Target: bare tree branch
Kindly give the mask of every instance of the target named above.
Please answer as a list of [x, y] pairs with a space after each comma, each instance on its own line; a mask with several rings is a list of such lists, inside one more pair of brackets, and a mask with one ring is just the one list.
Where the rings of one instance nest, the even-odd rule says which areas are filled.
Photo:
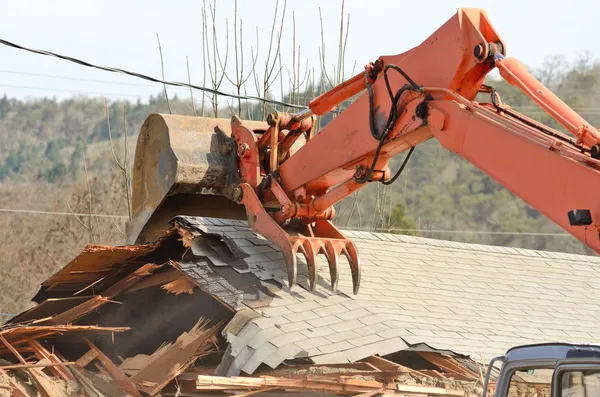
[[[164, 71], [164, 66], [162, 50], [159, 35], [160, 34], [156, 33], [160, 55], [161, 65], [162, 80], [166, 79], [165, 78]], [[162, 84], [164, 85], [164, 91], [169, 113], [172, 114], [167, 91], [166, 84]]]
[[191, 81], [189, 64], [189, 60], [187, 56], [186, 57], [186, 62], [188, 78], [188, 82], [190, 85], [190, 90], [191, 102], [194, 115], [197, 116], [196, 106], [195, 105], [193, 91], [191, 87]]

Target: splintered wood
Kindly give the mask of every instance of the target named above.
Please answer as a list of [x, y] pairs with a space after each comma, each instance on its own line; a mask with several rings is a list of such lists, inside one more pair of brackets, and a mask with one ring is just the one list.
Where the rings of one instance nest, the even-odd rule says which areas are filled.
[[197, 359], [202, 356], [206, 355], [217, 342], [216, 337], [217, 332], [221, 325], [220, 323], [212, 327], [208, 327], [209, 321], [202, 319], [189, 331], [183, 334], [179, 337], [175, 343], [162, 346], [157, 351], [147, 358], [147, 364], [130, 378], [138, 387], [138, 389], [150, 395], [154, 395], [162, 389], [173, 379], [180, 374]]
[[362, 377], [339, 376], [335, 377], [318, 375], [307, 375], [299, 379], [263, 376], [259, 377], [223, 377], [199, 375], [196, 380], [196, 391], [234, 391], [274, 389], [308, 390], [341, 393], [363, 393], [398, 392], [402, 394], [416, 394], [426, 396], [437, 396], [462, 397], [464, 393], [458, 390], [450, 390], [442, 388], [422, 386], [410, 386], [393, 383], [385, 383], [369, 380]]
[[[195, 254], [203, 250], [217, 256], [231, 255], [225, 241], [211, 240], [201, 247], [193, 245], [194, 236], [182, 227], [177, 225], [155, 243], [137, 246], [113, 247], [89, 246], [77, 257], [46, 281], [33, 299], [38, 305], [22, 313], [0, 328], [0, 397], [5, 389], [15, 397], [71, 397], [117, 397], [230, 395], [247, 396], [267, 391], [290, 394], [320, 392], [336, 395], [362, 396], [393, 395], [417, 397], [470, 397], [475, 386], [461, 387], [457, 381], [477, 381], [477, 374], [450, 357], [435, 353], [417, 353], [431, 365], [420, 371], [381, 357], [373, 356], [357, 362], [334, 365], [311, 365], [309, 361], [295, 362], [293, 366], [283, 364], [276, 368], [258, 368], [253, 376], [223, 377], [216, 375], [225, 351], [224, 329], [242, 326], [235, 323], [233, 310], [218, 302], [219, 298], [211, 295], [211, 288], [198, 286], [177, 264], [185, 252]], [[259, 315], [253, 312], [244, 317], [245, 322]], [[221, 259], [210, 256], [212, 264]]]

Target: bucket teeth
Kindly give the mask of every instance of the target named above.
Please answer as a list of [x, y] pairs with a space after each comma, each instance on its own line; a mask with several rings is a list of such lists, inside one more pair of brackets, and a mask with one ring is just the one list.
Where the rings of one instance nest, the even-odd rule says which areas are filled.
[[339, 276], [339, 255], [336, 251], [332, 243], [330, 243], [325, 245], [325, 254], [327, 258], [330, 272], [331, 288], [332, 292], [336, 292]]
[[300, 251], [302, 252], [306, 260], [307, 265], [308, 269], [308, 274], [310, 290], [313, 291], [316, 289], [316, 285], [318, 270], [318, 263], [316, 260], [316, 255], [318, 254], [318, 250], [315, 249], [309, 239], [301, 239], [302, 243], [298, 246]]
[[331, 279], [331, 290], [336, 291], [339, 279], [339, 258], [341, 254], [346, 256], [350, 265], [353, 284], [353, 293], [357, 295], [360, 284], [360, 264], [356, 248], [353, 243], [337, 230], [331, 222], [324, 220], [317, 220], [309, 232], [304, 232], [300, 234], [290, 235], [265, 211], [255, 192], [250, 185], [244, 183], [239, 186], [242, 190], [242, 201], [245, 205], [249, 224], [252, 228], [275, 244], [282, 252], [285, 260], [288, 274], [289, 288], [295, 286], [297, 282], [297, 253], [301, 253], [305, 257], [308, 269], [309, 286], [312, 292], [316, 289], [318, 274], [318, 264], [316, 258], [321, 252], [327, 258]]
[[355, 246], [350, 242], [344, 248], [344, 253], [349, 261], [353, 283], [353, 293], [356, 295], [358, 292], [360, 285], [361, 274], [360, 271], [360, 264], [357, 251]]
[[[317, 254], [324, 254], [327, 259], [329, 267], [331, 282], [331, 288], [332, 292], [336, 292], [339, 279], [339, 258], [341, 254], [345, 255], [350, 265], [353, 284], [353, 293], [357, 294], [359, 289], [360, 279], [360, 270], [359, 261], [355, 247], [350, 241], [329, 238], [309, 237], [292, 237], [293, 243], [292, 245], [294, 268], [296, 268], [296, 254], [299, 252], [305, 257], [308, 269], [308, 274], [310, 290], [315, 291], [317, 282], [318, 270]], [[290, 274], [290, 280], [295, 280], [296, 276], [294, 272], [293, 278]], [[290, 281], [290, 287], [296, 284]], [[288, 271], [292, 270], [288, 264]]]

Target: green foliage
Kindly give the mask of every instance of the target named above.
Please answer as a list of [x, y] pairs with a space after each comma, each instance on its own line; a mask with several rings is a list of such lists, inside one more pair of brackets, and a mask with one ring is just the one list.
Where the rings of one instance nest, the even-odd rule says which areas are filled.
[[[421, 236], [481, 243], [580, 253], [591, 252], [572, 237], [539, 235], [493, 234], [488, 232], [515, 233], [523, 232], [564, 233], [557, 226], [464, 159], [444, 149], [433, 139], [418, 146], [403, 174], [391, 187], [382, 190], [374, 183], [362, 189], [357, 202], [359, 208], [354, 208], [355, 196], [349, 197], [337, 206], [336, 225], [369, 230], [419, 229]], [[0, 181], [19, 180], [57, 184], [80, 180], [83, 175], [82, 160], [85, 153], [90, 174], [102, 178], [116, 169], [108, 142], [108, 126], [103, 99], [75, 99], [59, 102], [54, 99], [40, 99], [32, 101], [9, 99], [5, 95], [0, 101]], [[600, 126], [600, 111], [587, 109], [600, 109], [600, 97], [597, 93], [600, 82], [600, 64], [584, 56], [569, 64], [562, 57], [552, 57], [540, 68], [532, 71], [537, 77], [592, 124]], [[129, 137], [135, 139], [145, 118], [151, 113], [167, 113], [166, 100], [162, 92], [149, 98], [148, 103], [116, 101], [109, 104], [110, 128], [117, 156], [122, 159], [125, 110]], [[551, 127], [560, 129], [558, 124], [515, 87], [501, 80], [490, 78], [485, 82], [498, 90], [504, 103], [516, 110]], [[232, 111], [245, 119], [261, 120], [264, 111], [270, 114], [273, 110], [293, 112], [293, 109], [242, 101], [241, 108]], [[315, 82], [314, 89], [310, 87], [304, 92], [286, 95], [281, 99], [303, 105], [319, 94], [320, 82]], [[172, 97], [170, 103], [174, 114], [193, 115], [190, 100]], [[403, 159], [402, 154], [389, 162], [393, 174]], [[333, 119], [333, 113], [319, 118], [321, 129]], [[224, 105], [218, 117], [230, 117], [229, 105]], [[475, 231], [475, 233], [438, 233], [439, 230]], [[489, 96], [481, 94], [476, 100], [489, 101]], [[204, 107], [208, 109], [212, 106], [207, 100]], [[210, 117], [212, 112], [205, 110], [204, 115]], [[131, 145], [130, 159], [135, 148]], [[341, 108], [351, 105], [349, 100]]]
[[3, 163], [0, 167], [0, 181], [12, 175], [23, 171], [26, 164], [31, 161], [36, 157], [36, 151], [34, 147], [21, 143], [16, 151], [11, 151], [6, 158]]
[[418, 236], [421, 234], [417, 231], [416, 232], [417, 226], [414, 221], [407, 216], [406, 211], [406, 206], [402, 203], [398, 203], [392, 210], [390, 221], [391, 231], [393, 233]]

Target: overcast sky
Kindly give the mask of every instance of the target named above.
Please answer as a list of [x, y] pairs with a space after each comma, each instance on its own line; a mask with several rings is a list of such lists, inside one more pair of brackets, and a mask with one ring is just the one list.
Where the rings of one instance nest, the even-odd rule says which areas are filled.
[[[186, 59], [189, 55], [192, 82], [202, 85], [202, 0], [101, 0], [89, 1], [61, 0], [47, 1], [20, 0], [3, 2], [0, 17], [0, 38], [26, 46], [72, 56], [94, 63], [122, 68], [159, 77], [161, 72], [156, 33], [160, 35], [163, 49], [166, 79], [187, 81]], [[561, 54], [570, 59], [587, 50], [595, 57], [599, 56], [597, 24], [600, 19], [600, 2], [588, 0], [541, 0], [465, 1], [443, 0], [413, 1], [391, 0], [346, 0], [345, 14], [350, 13], [350, 29], [347, 46], [346, 67], [348, 78], [355, 60], [358, 72], [365, 63], [381, 55], [398, 54], [421, 42], [453, 15], [459, 7], [477, 7], [487, 10], [492, 23], [506, 42], [509, 56], [513, 56], [530, 66], [540, 66], [547, 55]], [[161, 86], [125, 76], [94, 70], [64, 61], [0, 46], [0, 91], [19, 98], [49, 96], [67, 98], [78, 92], [107, 95], [109, 99], [147, 97], [160, 91]], [[310, 67], [318, 65], [320, 40], [319, 6], [324, 16], [327, 64], [334, 65], [337, 48], [341, 0], [288, 0], [283, 40], [282, 59], [286, 69], [290, 66], [292, 53], [291, 34], [292, 11], [296, 16], [297, 43], [301, 46], [303, 66], [308, 59]], [[239, 17], [243, 18], [245, 57], [250, 60], [250, 45], [255, 46], [257, 25], [259, 30], [259, 67], [263, 68], [276, 0], [239, 0]], [[218, 0], [216, 17], [223, 51], [225, 47], [225, 16], [233, 23], [233, 0]], [[169, 89], [169, 93], [190, 94], [185, 90]], [[225, 82], [222, 90], [233, 91], [232, 87]], [[233, 38], [230, 36], [230, 50], [233, 57]], [[59, 78], [36, 76], [31, 74], [53, 75]]]

